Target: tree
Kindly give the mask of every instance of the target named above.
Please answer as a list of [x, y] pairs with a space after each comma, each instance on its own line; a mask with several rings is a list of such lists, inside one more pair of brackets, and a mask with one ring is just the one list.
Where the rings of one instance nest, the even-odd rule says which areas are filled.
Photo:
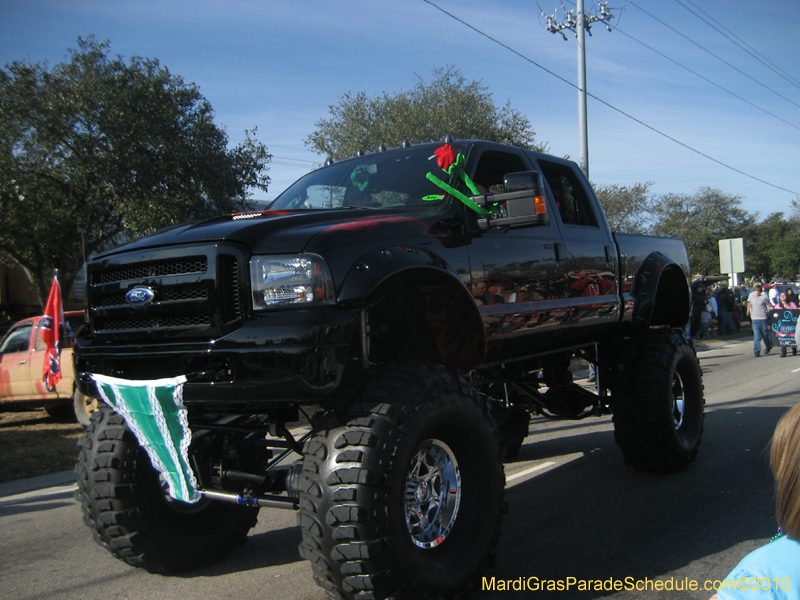
[[761, 222], [753, 224], [746, 233], [746, 266], [749, 273], [767, 281], [775, 277], [788, 280], [794, 280], [800, 272], [800, 220], [796, 215], [788, 220], [784, 218], [784, 214], [779, 212], [771, 214]]
[[755, 222], [756, 216], [750, 214], [741, 208], [741, 197], [728, 194], [716, 189], [704, 187], [693, 195], [669, 194], [661, 196], [651, 206], [655, 223], [650, 231], [656, 235], [670, 236], [682, 239], [686, 244], [691, 269], [693, 274], [713, 274], [719, 272], [719, 240], [733, 238], [745, 237], [745, 233]]
[[595, 190], [606, 214], [607, 219], [612, 230], [617, 232], [643, 234], [648, 232], [650, 226], [653, 200], [648, 194], [652, 182], [637, 183], [630, 187], [618, 185], [597, 186]]
[[255, 140], [252, 132], [246, 132], [245, 141], [229, 150], [226, 132], [213, 123], [213, 109], [195, 86], [172, 74], [156, 60], [134, 57], [126, 64], [122, 58], [110, 59], [108, 42], [78, 39], [78, 50], [70, 50], [70, 59], [50, 69], [46, 64], [13, 62], [0, 71], [0, 152], [0, 249], [22, 266], [38, 290], [40, 301], [44, 304], [54, 271], [58, 268], [64, 296], [68, 294], [85, 258], [126, 237], [135, 237], [175, 223], [247, 208], [249, 188], [267, 189], [269, 178], [264, 174], [271, 157], [265, 146]]
[[391, 94], [385, 92], [381, 95], [370, 97], [363, 91], [353, 95], [346, 93], [339, 100], [338, 104], [329, 106], [330, 119], [320, 119], [315, 125], [317, 129], [305, 140], [306, 144], [318, 152], [337, 160], [353, 156], [358, 150], [372, 150], [383, 144], [395, 146], [406, 140], [413, 144], [441, 140], [447, 133], [458, 139], [474, 138], [500, 142], [543, 151], [545, 146], [535, 143], [535, 133], [526, 117], [511, 107], [509, 100], [502, 108], [496, 106], [487, 86], [478, 81], [468, 82], [456, 67], [433, 70], [433, 80], [429, 85], [420, 77], [412, 90]]

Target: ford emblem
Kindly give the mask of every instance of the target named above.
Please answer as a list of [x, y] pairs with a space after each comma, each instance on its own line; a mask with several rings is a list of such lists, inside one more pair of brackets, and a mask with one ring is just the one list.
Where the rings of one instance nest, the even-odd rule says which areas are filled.
[[125, 296], [126, 302], [135, 308], [143, 307], [151, 303], [155, 297], [155, 293], [150, 287], [137, 287], [128, 291]]

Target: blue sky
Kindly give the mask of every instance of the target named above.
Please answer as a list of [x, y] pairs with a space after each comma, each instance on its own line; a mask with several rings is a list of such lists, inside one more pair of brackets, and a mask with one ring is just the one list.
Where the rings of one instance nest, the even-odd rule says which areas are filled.
[[[576, 37], [567, 31], [567, 41], [545, 30], [540, 8], [551, 15], [562, 4], [549, 0], [431, 0], [436, 6], [422, 0], [170, 0], [110, 2], [105, 0], [0, 0], [0, 65], [16, 60], [55, 64], [66, 59], [79, 36], [110, 40], [112, 55], [156, 58], [170, 71], [199, 86], [234, 144], [242, 139], [244, 130], [258, 127], [257, 136], [273, 154], [270, 191], [253, 196], [269, 199], [323, 160], [302, 142], [344, 93], [363, 91], [370, 95], [408, 90], [419, 76], [430, 82], [432, 70], [454, 64], [468, 80], [482, 80], [500, 106], [508, 101], [530, 119], [539, 141], [547, 143], [552, 154], [579, 159]], [[589, 98], [589, 163], [591, 180], [598, 185], [652, 182], [652, 193], [693, 193], [705, 185], [742, 197], [744, 209], [764, 217], [773, 212], [789, 212], [800, 191], [800, 4], [797, 0], [632, 0], [610, 0], [614, 31], [596, 23], [587, 39], [588, 91], [603, 102]], [[749, 54], [709, 26], [709, 22], [748, 44]], [[444, 13], [437, 6], [513, 49], [518, 55]]]

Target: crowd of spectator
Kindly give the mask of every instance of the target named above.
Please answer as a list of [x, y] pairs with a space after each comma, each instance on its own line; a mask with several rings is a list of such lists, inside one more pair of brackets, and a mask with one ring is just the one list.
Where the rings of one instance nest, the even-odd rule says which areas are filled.
[[709, 339], [715, 335], [727, 335], [739, 332], [741, 328], [743, 305], [740, 296], [723, 283], [710, 290], [703, 284], [692, 286], [692, 317], [690, 323], [690, 335], [696, 339]]
[[[731, 290], [725, 282], [711, 287], [701, 283], [692, 286], [692, 312], [690, 321], [687, 327], [687, 335], [691, 335], [694, 339], [709, 339], [716, 336], [723, 336], [741, 332], [742, 321], [749, 321], [754, 332], [754, 351], [756, 356], [760, 356], [760, 345], [763, 340], [766, 355], [771, 349], [767, 328], [768, 312], [777, 309], [797, 310], [800, 306], [800, 301], [794, 287], [790, 285], [779, 285], [763, 286], [757, 282], [750, 285], [742, 284]], [[781, 355], [785, 357], [787, 350], [786, 346], [781, 346]], [[793, 356], [797, 351], [796, 346], [791, 348]]]

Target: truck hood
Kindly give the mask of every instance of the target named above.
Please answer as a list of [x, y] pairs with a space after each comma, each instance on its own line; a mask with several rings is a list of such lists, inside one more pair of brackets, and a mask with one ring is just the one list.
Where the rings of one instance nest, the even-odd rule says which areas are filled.
[[100, 258], [127, 251], [204, 242], [237, 242], [247, 245], [254, 254], [270, 253], [285, 254], [304, 252], [312, 238], [323, 232], [332, 234], [359, 229], [374, 229], [378, 225], [424, 223], [433, 211], [427, 210], [412, 213], [404, 209], [394, 211], [350, 208], [335, 210], [263, 211], [226, 215], [203, 221], [177, 225], [160, 231], [102, 254]]

